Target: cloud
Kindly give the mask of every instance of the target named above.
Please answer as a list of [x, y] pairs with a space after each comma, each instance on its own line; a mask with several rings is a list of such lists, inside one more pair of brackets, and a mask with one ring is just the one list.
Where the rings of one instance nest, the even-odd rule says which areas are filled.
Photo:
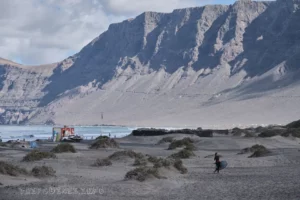
[[204, 5], [202, 4], [212, 2], [209, 0], [100, 0], [106, 9], [115, 14], [127, 15], [130, 14], [137, 14], [144, 11], [168, 12], [170, 12], [175, 9], [178, 8], [190, 7]]
[[88, 43], [107, 29], [110, 24], [135, 16], [140, 13], [146, 11], [171, 12], [173, 9], [186, 7], [199, 6], [208, 3], [213, 3], [213, 0], [21, 0], [0, 0], [0, 57], [6, 58], [11, 60], [20, 61], [24, 64], [45, 64], [60, 61], [69, 56], [72, 52], [77, 52]]
[[86, 0], [28, 0], [24, 1], [14, 0], [8, 1], [0, 1], [0, 24], [1, 28], [0, 35], [0, 57], [8, 58], [13, 60], [17, 59], [27, 64], [39, 64], [59, 61], [67, 57], [70, 51], [78, 51], [95, 37], [106, 29], [110, 23], [119, 20], [117, 16], [116, 17], [107, 15], [103, 10], [103, 6], [96, 1]]

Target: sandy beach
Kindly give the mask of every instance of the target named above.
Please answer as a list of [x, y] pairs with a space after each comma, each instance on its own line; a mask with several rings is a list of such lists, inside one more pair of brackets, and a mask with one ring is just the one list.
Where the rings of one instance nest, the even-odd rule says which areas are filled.
[[[26, 200], [83, 199], [87, 200], [98, 199], [108, 200], [135, 199], [198, 199], [213, 199], [232, 200], [251, 199], [281, 200], [285, 199], [300, 200], [300, 150], [300, 140], [292, 137], [285, 138], [280, 136], [268, 138], [250, 138], [219, 135], [215, 135], [211, 138], [201, 138], [197, 136], [190, 136], [195, 142], [196, 149], [194, 158], [183, 159], [183, 164], [188, 170], [188, 174], [181, 174], [172, 169], [162, 169], [161, 174], [166, 178], [162, 179], [151, 179], [141, 182], [134, 180], [124, 180], [125, 174], [135, 168], [133, 164], [134, 160], [129, 158], [112, 161], [112, 166], [102, 167], [91, 167], [96, 159], [106, 157], [117, 151], [130, 150], [159, 157], [167, 157], [179, 150], [167, 150], [169, 144], [156, 144], [163, 136], [141, 137], [128, 136], [117, 140], [120, 145], [120, 149], [103, 149], [93, 150], [89, 149], [90, 142], [73, 143], [77, 153], [68, 153], [56, 154], [57, 159], [45, 159], [33, 162], [21, 162], [23, 157], [31, 150], [4, 147], [0, 147], [0, 160], [23, 167], [30, 171], [35, 166], [51, 166], [56, 172], [55, 177], [36, 178], [30, 175], [9, 176], [0, 174], [0, 200]], [[248, 158], [250, 154], [238, 154], [243, 149], [256, 144], [265, 145], [271, 152], [268, 156], [256, 158]], [[218, 174], [214, 174], [214, 162], [213, 158], [215, 151], [221, 155], [221, 160], [228, 161], [228, 166]], [[38, 148], [44, 151], [49, 151], [58, 144], [43, 141]], [[178, 139], [188, 136], [177, 134], [171, 136]]]

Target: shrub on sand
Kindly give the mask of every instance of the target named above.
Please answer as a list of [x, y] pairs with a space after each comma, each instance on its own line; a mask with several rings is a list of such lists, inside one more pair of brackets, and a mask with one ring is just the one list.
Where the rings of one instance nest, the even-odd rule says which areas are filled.
[[259, 145], [258, 144], [254, 145], [252, 147], [248, 148], [241, 149], [243, 150], [239, 153], [241, 154], [248, 153], [252, 153], [258, 150], [266, 150], [266, 147], [262, 146], [264, 145]]
[[144, 155], [140, 153], [137, 153], [131, 150], [126, 150], [128, 151], [120, 151], [116, 152], [109, 156], [109, 159], [113, 159], [117, 160], [124, 157], [127, 157], [135, 159], [136, 158], [143, 158]]
[[99, 140], [104, 139], [109, 139], [109, 137], [107, 136], [100, 136], [98, 137], [94, 140], [98, 140], [101, 139]]
[[154, 168], [162, 168], [160, 167], [170, 168], [170, 167], [174, 162], [174, 161], [170, 159], [165, 159], [161, 158], [159, 159], [158, 160], [158, 161], [154, 163]]
[[193, 144], [194, 141], [190, 138], [185, 138], [181, 140], [176, 140], [174, 141], [170, 144], [168, 149], [171, 150], [182, 147], [184, 146], [190, 150], [195, 149], [195, 146]]
[[33, 150], [24, 157], [23, 160], [24, 161], [26, 162], [37, 161], [41, 160], [45, 158], [56, 158], [56, 155], [54, 153], [50, 152], [42, 152], [37, 150]]
[[59, 144], [51, 150], [51, 152], [56, 153], [63, 153], [67, 152], [76, 153], [76, 151], [73, 145], [68, 143], [62, 143], [60, 144]]
[[248, 138], [252, 137], [256, 137], [256, 134], [255, 133], [247, 132], [246, 132], [244, 137]]
[[284, 137], [289, 137], [290, 135], [294, 137], [300, 138], [300, 128], [290, 128], [288, 129], [283, 133], [280, 135]]
[[192, 143], [186, 143], [185, 148], [187, 150], [192, 151], [196, 150], [196, 148], [194, 144]]
[[118, 148], [119, 146], [117, 142], [113, 139], [109, 138], [105, 136], [100, 136], [101, 138], [97, 137], [100, 139], [96, 139], [94, 143], [91, 144], [90, 149], [94, 149], [107, 148]]
[[292, 122], [286, 125], [287, 128], [300, 128], [300, 120], [299, 120]]
[[262, 145], [256, 145], [252, 146], [253, 147], [243, 149], [241, 153], [243, 154], [244, 153], [250, 153], [248, 152], [254, 153], [248, 157], [250, 158], [257, 157], [261, 157], [265, 156], [271, 152], [268, 149]]
[[52, 167], [44, 166], [37, 166], [33, 168], [31, 172], [33, 176], [37, 177], [41, 177], [54, 176], [56, 172]]
[[260, 126], [258, 127], [256, 127], [255, 130], [256, 133], [260, 133], [266, 130], [267, 128]]
[[194, 143], [194, 142], [191, 138], [187, 137], [186, 137], [181, 140], [185, 143]]
[[136, 166], [146, 166], [147, 165], [147, 161], [145, 157], [137, 157], [137, 159], [136, 157], [133, 165]]
[[269, 129], [267, 130], [266, 130], [262, 132], [257, 136], [260, 137], [271, 137], [275, 136], [280, 135], [286, 131], [282, 129]]
[[180, 159], [166, 158], [159, 158], [152, 156], [148, 156], [147, 154], [148, 160], [149, 162], [153, 163], [153, 167], [151, 167], [147, 166], [147, 160], [145, 160], [146, 157], [141, 158], [137, 158], [136, 161], [139, 165], [139, 167], [135, 169], [128, 172], [125, 176], [125, 180], [129, 180], [131, 179], [133, 180], [144, 181], [152, 177], [160, 179], [160, 178], [164, 178], [166, 177], [162, 177], [159, 173], [160, 168], [165, 168], [170, 169], [171, 165], [172, 166], [182, 174], [184, 174], [188, 171], [186, 167], [184, 167], [183, 163]]
[[2, 142], [0, 142], [0, 147], [7, 147], [7, 144]]
[[95, 162], [92, 166], [96, 167], [111, 166], [112, 164], [112, 162], [107, 158], [103, 159], [97, 159]]
[[233, 128], [231, 132], [233, 136], [241, 136], [243, 132], [244, 133], [246, 132], [242, 129], [235, 127], [237, 128]]
[[157, 168], [149, 167], [143, 166], [145, 167], [142, 167], [136, 168], [126, 173], [125, 178], [125, 180], [136, 180], [142, 182], [150, 178], [155, 178], [159, 179], [162, 178], [159, 174], [158, 170]]
[[158, 158], [154, 157], [157, 159], [152, 159], [154, 166], [154, 168], [159, 168], [163, 167], [168, 169], [172, 166], [176, 169], [181, 173], [183, 174], [187, 173], [187, 168], [183, 166], [183, 163], [181, 159], [167, 158], [166, 159], [162, 158]]
[[192, 157], [190, 156], [195, 156], [195, 154], [191, 151], [187, 149], [182, 149], [184, 150], [181, 150], [178, 152], [171, 155], [170, 157], [176, 159], [186, 159]]
[[149, 156], [148, 154], [148, 161], [152, 163], [155, 168], [159, 168], [163, 167], [168, 168], [173, 164], [173, 160], [169, 158], [160, 158], [153, 156]]
[[160, 144], [168, 143], [172, 143], [174, 141], [173, 137], [166, 137], [162, 138], [157, 144], [159, 145]]
[[0, 174], [12, 176], [17, 176], [21, 174], [25, 175], [28, 174], [27, 170], [23, 168], [21, 168], [17, 166], [7, 163], [3, 161], [0, 161]]
[[271, 152], [268, 150], [258, 149], [260, 150], [256, 150], [253, 154], [248, 157], [250, 158], [257, 157], [261, 157], [265, 156]]
[[179, 171], [183, 174], [186, 174], [188, 171], [186, 167], [184, 167], [182, 160], [179, 159], [175, 160], [175, 161], [173, 166]]
[[294, 137], [300, 138], [300, 129], [297, 130], [299, 131], [292, 133], [293, 138]]
[[159, 162], [160, 158], [154, 157], [156, 156], [147, 155], [148, 159], [148, 161], [152, 163], [156, 163]]
[[164, 158], [160, 158], [153, 156], [147, 155], [148, 157], [148, 161], [152, 163], [155, 168], [157, 168], [164, 167], [169, 168], [172, 164], [173, 163], [171, 159], [167, 158], [166, 159]]
[[296, 129], [294, 129], [291, 134], [292, 134], [293, 138], [294, 137], [300, 138], [300, 128]]
[[257, 150], [267, 150], [265, 149], [267, 148], [262, 145], [255, 144], [257, 145], [253, 145], [250, 149], [252, 153], [253, 152]]

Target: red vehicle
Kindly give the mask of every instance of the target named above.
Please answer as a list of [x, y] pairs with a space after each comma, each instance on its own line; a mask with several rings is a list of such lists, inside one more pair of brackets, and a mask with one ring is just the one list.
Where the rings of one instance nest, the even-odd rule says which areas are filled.
[[65, 141], [76, 142], [80, 142], [82, 139], [82, 137], [75, 135], [75, 130], [76, 129], [65, 126], [62, 128], [58, 127], [54, 127], [53, 130], [53, 141], [56, 142]]

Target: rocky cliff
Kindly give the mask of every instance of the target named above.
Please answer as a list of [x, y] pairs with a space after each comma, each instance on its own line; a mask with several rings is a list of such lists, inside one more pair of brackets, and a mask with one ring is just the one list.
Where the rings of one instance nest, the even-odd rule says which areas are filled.
[[110, 25], [109, 29], [91, 42], [77, 54], [59, 63], [45, 66], [23, 66], [4, 60], [0, 61], [1, 116], [0, 123], [44, 123], [81, 124], [91, 125], [96, 124], [118, 124], [148, 126], [208, 126], [212, 125], [229, 126], [239, 124], [284, 123], [300, 117], [300, 112], [296, 109], [300, 102], [299, 74], [300, 70], [300, 0], [283, 0], [260, 2], [244, 0], [231, 5], [214, 5], [176, 10], [171, 13], [146, 12], [133, 19]]

